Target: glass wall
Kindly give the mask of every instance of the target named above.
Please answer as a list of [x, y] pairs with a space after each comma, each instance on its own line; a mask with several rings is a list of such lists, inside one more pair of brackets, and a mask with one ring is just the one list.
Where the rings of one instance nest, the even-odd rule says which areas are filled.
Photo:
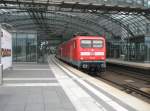
[[30, 33], [16, 32], [18, 33], [14, 32], [12, 33], [13, 37], [13, 62], [36, 62], [37, 60], [37, 34], [35, 33]]
[[108, 42], [107, 45], [107, 58], [111, 58], [118, 59], [126, 61], [141, 62], [150, 62], [150, 41], [147, 40], [148, 39], [150, 40], [150, 37], [148, 38], [144, 41], [139, 42], [141, 41], [134, 42], [130, 41], [131, 42], [125, 41], [127, 42], [115, 42], [117, 41], [112, 42]]
[[145, 45], [146, 49], [145, 58], [145, 62], [149, 62], [150, 64], [150, 35], [147, 35], [145, 38]]

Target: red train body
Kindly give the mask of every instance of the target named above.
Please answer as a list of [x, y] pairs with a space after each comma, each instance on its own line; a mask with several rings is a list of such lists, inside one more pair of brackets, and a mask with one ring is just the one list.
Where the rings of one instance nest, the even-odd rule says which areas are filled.
[[106, 65], [105, 60], [106, 62], [106, 52], [105, 39], [104, 37], [94, 36], [75, 36], [75, 37], [68, 41], [60, 45], [57, 50], [57, 58], [58, 58], [73, 65], [78, 67], [79, 68], [88, 69], [86, 70], [102, 72], [105, 71]]

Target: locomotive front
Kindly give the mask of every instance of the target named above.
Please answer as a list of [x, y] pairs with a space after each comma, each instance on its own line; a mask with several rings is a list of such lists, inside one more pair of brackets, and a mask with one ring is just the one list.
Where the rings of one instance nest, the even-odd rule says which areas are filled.
[[91, 71], [100, 72], [104, 72], [106, 67], [106, 52], [105, 39], [102, 37], [87, 37], [85, 38], [81, 38], [79, 42], [80, 42], [80, 67], [87, 70]]

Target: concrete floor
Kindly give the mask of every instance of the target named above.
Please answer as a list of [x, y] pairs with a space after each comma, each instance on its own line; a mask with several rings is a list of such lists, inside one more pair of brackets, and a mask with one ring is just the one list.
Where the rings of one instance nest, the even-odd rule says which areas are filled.
[[0, 111], [75, 111], [75, 109], [71, 102], [59, 84], [51, 70], [49, 69], [48, 65], [47, 65], [27, 64], [18, 64], [13, 66], [13, 70], [10, 70], [4, 71], [4, 77], [3, 86], [0, 87]]

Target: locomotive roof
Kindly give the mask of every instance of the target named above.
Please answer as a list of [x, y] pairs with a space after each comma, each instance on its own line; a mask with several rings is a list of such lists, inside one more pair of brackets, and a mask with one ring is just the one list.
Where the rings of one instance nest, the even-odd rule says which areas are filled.
[[59, 45], [62, 45], [69, 41], [77, 39], [105, 39], [105, 37], [101, 36], [91, 36], [93, 35], [86, 36], [88, 35], [85, 36], [81, 35], [83, 36], [78, 35], [76, 36], [75, 36], [72, 38], [66, 41], [65, 41], [61, 44]]
[[92, 39], [96, 39], [98, 38], [101, 39], [105, 37], [101, 36], [92, 36], [88, 35], [90, 36], [76, 36], [70, 40], [75, 39], [90, 39], [88, 38]]

